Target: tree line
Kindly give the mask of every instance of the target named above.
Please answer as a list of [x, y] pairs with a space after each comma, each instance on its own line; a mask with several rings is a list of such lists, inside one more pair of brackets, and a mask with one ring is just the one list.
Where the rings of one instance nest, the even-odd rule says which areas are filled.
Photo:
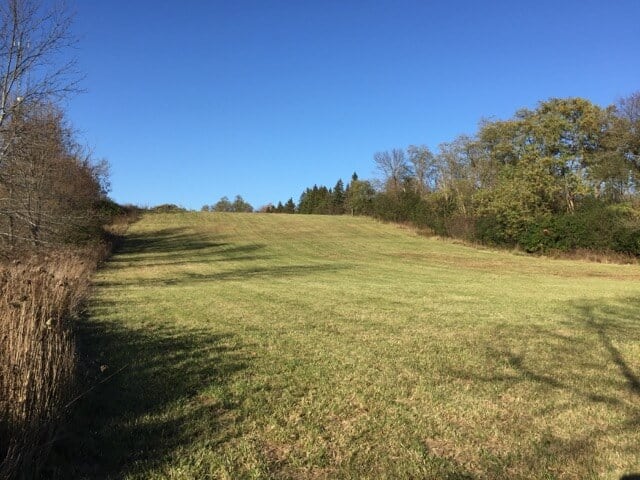
[[[529, 252], [580, 249], [607, 250], [636, 255], [640, 254], [640, 215], [638, 191], [640, 179], [640, 91], [604, 108], [582, 98], [556, 98], [541, 102], [533, 109], [520, 109], [508, 120], [482, 120], [475, 134], [461, 136], [440, 145], [435, 153], [423, 144], [374, 153], [373, 160], [380, 177], [373, 180], [359, 180], [355, 173], [347, 187], [339, 180], [333, 188], [315, 185], [304, 190], [297, 205], [292, 209], [290, 203], [286, 213], [367, 215], [387, 221], [408, 222], [442, 235], [495, 245], [517, 246]], [[262, 210], [282, 214], [286, 210], [270, 207]]]
[[301, 194], [297, 205], [292, 198], [283, 203], [279, 201], [276, 206], [269, 204], [258, 210], [263, 213], [287, 213], [333, 215], [351, 214], [356, 215], [369, 215], [373, 213], [370, 207], [377, 192], [370, 181], [360, 181], [355, 171], [346, 187], [342, 179], [338, 179], [334, 187], [330, 188], [323, 185], [314, 185], [305, 189]]

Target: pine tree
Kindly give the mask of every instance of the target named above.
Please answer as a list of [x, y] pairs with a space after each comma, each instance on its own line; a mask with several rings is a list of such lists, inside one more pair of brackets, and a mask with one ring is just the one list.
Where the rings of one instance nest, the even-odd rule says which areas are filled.
[[332, 214], [336, 214], [339, 215], [345, 212], [345, 197], [344, 185], [341, 179], [339, 179], [336, 184], [333, 190], [332, 195]]
[[295, 213], [295, 204], [292, 198], [288, 198], [290, 199], [285, 203], [284, 208], [284, 213], [292, 214]]

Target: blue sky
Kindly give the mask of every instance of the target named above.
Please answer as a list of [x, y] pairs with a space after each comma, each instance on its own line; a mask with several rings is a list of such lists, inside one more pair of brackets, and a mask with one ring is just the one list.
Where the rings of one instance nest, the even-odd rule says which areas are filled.
[[363, 178], [374, 177], [372, 156], [377, 151], [423, 143], [433, 149], [461, 133], [473, 133], [480, 118], [508, 118], [520, 107], [534, 107], [538, 101], [554, 97], [581, 96], [603, 106], [640, 89], [640, 0], [445, 1], [251, 0], [206, 1], [122, 0], [76, 0], [74, 30], [80, 38], [77, 54], [86, 92], [68, 101], [69, 116], [82, 141], [111, 163], [112, 198], [119, 202], [146, 205], [174, 203], [193, 209], [239, 193], [255, 207], [292, 197], [296, 200], [303, 189], [316, 183], [332, 186], [339, 177], [347, 181], [354, 170]]

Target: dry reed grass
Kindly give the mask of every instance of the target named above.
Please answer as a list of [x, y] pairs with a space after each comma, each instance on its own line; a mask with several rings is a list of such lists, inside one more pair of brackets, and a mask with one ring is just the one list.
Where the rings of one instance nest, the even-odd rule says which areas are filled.
[[0, 479], [35, 477], [46, 459], [73, 389], [75, 362], [74, 344], [69, 323], [70, 317], [79, 310], [90, 286], [90, 277], [105, 252], [103, 247], [41, 253], [0, 265]]

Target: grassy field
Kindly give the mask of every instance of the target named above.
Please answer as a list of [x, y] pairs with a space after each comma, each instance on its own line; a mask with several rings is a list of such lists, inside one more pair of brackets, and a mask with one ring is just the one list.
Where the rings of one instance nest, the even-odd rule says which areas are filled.
[[95, 293], [88, 318], [81, 323], [79, 333], [90, 369], [98, 380], [126, 367], [78, 402], [74, 420], [58, 454], [61, 466], [52, 473], [60, 478], [375, 478], [546, 478], [617, 478], [640, 469], [640, 267], [547, 259], [474, 248], [419, 236], [409, 230], [363, 218], [278, 215], [190, 213], [146, 216], [130, 229], [124, 246], [95, 278]]

